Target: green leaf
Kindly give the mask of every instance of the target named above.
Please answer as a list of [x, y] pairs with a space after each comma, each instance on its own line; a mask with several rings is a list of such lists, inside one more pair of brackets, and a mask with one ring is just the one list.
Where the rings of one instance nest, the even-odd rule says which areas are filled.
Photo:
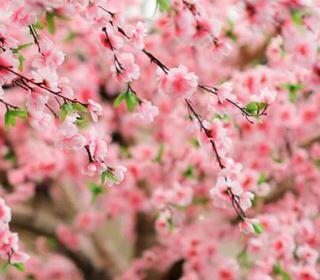
[[111, 182], [112, 183], [119, 183], [118, 179], [115, 176], [110, 170], [106, 170], [102, 172], [101, 177], [101, 182], [103, 185], [106, 181], [107, 180]]
[[55, 13], [49, 12], [48, 12], [46, 16], [46, 20], [48, 31], [50, 34], [54, 34], [56, 30], [55, 21]]
[[245, 268], [249, 268], [249, 258], [248, 254], [246, 250], [243, 250], [237, 257], [238, 260], [241, 266], [241, 267]]
[[5, 116], [5, 126], [6, 130], [9, 126], [15, 126], [16, 122], [15, 117], [13, 111], [14, 110], [7, 110]]
[[268, 105], [265, 103], [259, 102], [257, 103], [258, 109], [258, 111], [261, 111], [265, 109], [265, 107], [266, 109]]
[[273, 267], [273, 273], [276, 275], [280, 276], [282, 279], [283, 280], [291, 280], [291, 276], [287, 273], [289, 272], [284, 271], [280, 264], [278, 263], [276, 263]]
[[75, 110], [73, 111], [82, 112], [84, 113], [87, 112], [87, 108], [83, 105], [79, 103], [72, 103], [72, 108]]
[[259, 185], [265, 183], [267, 179], [265, 174], [264, 173], [260, 173], [257, 183]]
[[[88, 112], [87, 108], [83, 105], [79, 103], [65, 103], [59, 108], [61, 109], [60, 113], [60, 117], [63, 122], [66, 118], [68, 114], [78, 112], [76, 113], [86, 113]], [[84, 114], [82, 114], [80, 118], [77, 119], [77, 122], [82, 122], [79, 120], [86, 120], [86, 117], [85, 119]]]
[[303, 20], [304, 12], [300, 10], [294, 9], [291, 12], [291, 17], [292, 21], [295, 25], [302, 26], [304, 24]]
[[258, 110], [258, 106], [256, 102], [251, 102], [247, 104], [246, 107], [247, 112], [253, 115], [256, 115]]
[[5, 123], [5, 127], [6, 129], [10, 127], [8, 126], [13, 126], [13, 128], [16, 124], [16, 117], [17, 117], [21, 119], [26, 119], [28, 115], [27, 111], [23, 109], [12, 109], [14, 110], [8, 109], [5, 114], [4, 123]]
[[70, 42], [74, 40], [78, 35], [78, 34], [72, 31], [70, 31], [64, 39], [65, 42]]
[[191, 138], [191, 143], [194, 147], [198, 149], [199, 147], [200, 149], [200, 143], [198, 139], [194, 138], [192, 140]]
[[164, 145], [162, 142], [159, 147], [157, 155], [154, 159], [153, 162], [158, 163], [160, 163], [162, 160], [164, 152]]
[[88, 183], [88, 185], [87, 185], [92, 194], [92, 201], [94, 202], [99, 195], [105, 192], [105, 188], [103, 186], [95, 184], [96, 183]]
[[168, 12], [170, 9], [170, 1], [168, 0], [157, 0], [157, 5], [161, 13], [162, 12]]
[[51, 250], [53, 250], [57, 249], [58, 243], [56, 239], [52, 237], [48, 237], [47, 242]]
[[136, 95], [130, 91], [128, 91], [125, 95], [125, 99], [128, 111], [131, 112], [132, 112], [136, 109], [135, 108], [139, 102], [139, 101]]
[[20, 72], [23, 71], [23, 66], [25, 59], [23, 55], [19, 54], [18, 59], [19, 62], [18, 69]]
[[183, 173], [182, 175], [187, 178], [191, 178], [194, 177], [194, 167], [193, 165], [189, 165]]
[[84, 116], [77, 118], [75, 122], [74, 123], [79, 127], [83, 129], [88, 127], [89, 123], [89, 119], [86, 114], [85, 116], [84, 114]]
[[282, 84], [281, 87], [288, 90], [289, 94], [289, 100], [294, 103], [297, 99], [299, 91], [303, 89], [304, 87], [304, 85], [300, 84]]
[[226, 31], [225, 32], [226, 36], [230, 38], [233, 42], [236, 42], [237, 41], [237, 37], [234, 32], [234, 22], [233, 24], [232, 20], [228, 19], [227, 21], [228, 23], [228, 27]]
[[211, 200], [207, 197], [206, 197], [197, 196], [193, 198], [192, 203], [192, 204], [197, 205], [207, 205], [210, 201]]
[[16, 117], [20, 118], [21, 119], [25, 119], [23, 120], [27, 119], [28, 115], [28, 112], [26, 110], [22, 109], [14, 109], [16, 110], [12, 110], [12, 114]]
[[44, 27], [43, 23], [41, 21], [37, 21], [34, 25], [33, 23], [33, 27], [37, 29], [42, 30]]
[[120, 145], [120, 154], [125, 157], [128, 158], [132, 158], [132, 156], [130, 152], [128, 147], [123, 145]]
[[28, 47], [34, 44], [31, 42], [29, 43], [23, 44], [18, 46], [17, 48], [13, 48], [11, 49], [13, 53], [19, 53], [19, 51]]
[[12, 265], [17, 269], [22, 272], [25, 270], [24, 264], [22, 263], [16, 263]]
[[125, 93], [121, 93], [121, 95], [120, 93], [114, 101], [113, 106], [116, 107], [120, 106], [121, 103], [125, 100], [126, 96], [126, 95]]
[[62, 121], [64, 121], [69, 113], [73, 112], [73, 108], [72, 104], [66, 103], [64, 103], [60, 108], [61, 112], [60, 110], [60, 117]]
[[3, 272], [7, 272], [8, 269], [10, 264], [11, 263], [7, 262], [3, 265], [2, 270]]
[[256, 234], [260, 234], [263, 233], [264, 229], [262, 225], [263, 224], [258, 223], [254, 223], [253, 225], [254, 231]]

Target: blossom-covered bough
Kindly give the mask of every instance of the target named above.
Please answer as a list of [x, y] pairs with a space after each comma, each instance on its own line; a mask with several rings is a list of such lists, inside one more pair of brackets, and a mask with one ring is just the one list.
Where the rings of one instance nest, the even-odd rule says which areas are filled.
[[[3, 121], [0, 130], [0, 181], [1, 185], [0, 218], [0, 252], [5, 278], [13, 279], [230, 279], [268, 280], [273, 279], [315, 280], [320, 278], [319, 267], [319, 169], [320, 150], [318, 124], [320, 69], [319, 59], [320, 1], [252, 0], [156, 0], [152, 1], [80, 0], [0, 0], [0, 110]], [[139, 9], [152, 4], [152, 17], [147, 19]]]

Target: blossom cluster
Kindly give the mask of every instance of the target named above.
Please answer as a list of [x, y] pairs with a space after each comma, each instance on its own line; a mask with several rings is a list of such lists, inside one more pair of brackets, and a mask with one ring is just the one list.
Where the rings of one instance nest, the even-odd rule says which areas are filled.
[[[0, 0], [0, 114], [2, 122], [0, 127], [0, 256], [9, 279], [136, 279], [229, 280], [233, 279], [264, 280], [316, 280], [320, 278], [319, 253], [320, 248], [319, 191], [320, 172], [319, 116], [320, 64], [319, 46], [320, 1], [252, 0], [156, 0], [152, 1], [112, 0]], [[139, 10], [152, 2], [156, 10], [148, 20]], [[12, 225], [21, 238], [10, 230]]]

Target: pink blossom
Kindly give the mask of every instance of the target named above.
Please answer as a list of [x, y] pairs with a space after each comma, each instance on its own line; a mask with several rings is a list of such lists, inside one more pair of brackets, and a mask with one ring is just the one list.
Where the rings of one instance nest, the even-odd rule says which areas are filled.
[[174, 187], [173, 192], [172, 203], [181, 206], [185, 206], [189, 205], [192, 201], [193, 195], [193, 191], [191, 187], [186, 186], [182, 186], [178, 184], [175, 184]]
[[[18, 66], [18, 61], [14, 58], [9, 50], [7, 50], [0, 53], [0, 66], [9, 67], [13, 67], [13, 70], [16, 70]], [[0, 70], [0, 85], [2, 86], [7, 83], [10, 83], [15, 77], [15, 75], [9, 71], [1, 67]]]
[[232, 95], [232, 90], [233, 88], [232, 83], [228, 82], [226, 82], [219, 86], [217, 94], [218, 96], [219, 102], [223, 103], [225, 100], [226, 99], [231, 97]]
[[119, 62], [120, 66], [116, 61], [115, 63], [116, 65], [112, 67], [112, 71], [116, 74], [119, 80], [125, 82], [131, 82], [138, 79], [140, 75], [140, 70], [139, 66], [135, 63], [135, 59], [132, 53], [119, 53], [121, 54], [117, 55]]
[[[104, 33], [104, 32], [100, 34], [100, 40], [103, 46], [112, 50], [118, 50], [122, 48], [123, 42], [122, 38], [115, 33], [113, 28], [106, 27], [106, 33]], [[107, 32], [108, 36], [106, 34]]]
[[168, 74], [161, 73], [159, 77], [159, 91], [163, 93], [167, 94], [173, 97], [191, 97], [196, 90], [198, 85], [198, 77], [193, 73], [188, 71], [186, 67], [181, 64], [178, 68], [174, 68], [169, 70]]
[[41, 54], [38, 54], [38, 56], [32, 63], [33, 67], [37, 68], [41, 68], [48, 67], [52, 69], [52, 68], [56, 68], [62, 64], [65, 58], [65, 56], [63, 52], [58, 50], [55, 48], [53, 43], [49, 38], [45, 37], [41, 39], [40, 43]]
[[130, 40], [134, 47], [138, 50], [142, 50], [144, 47], [144, 38], [145, 38], [147, 34], [147, 30], [148, 30], [146, 25], [144, 22], [138, 21], [135, 27], [132, 27], [128, 29], [128, 34], [130, 38]]
[[93, 120], [93, 121], [97, 122], [98, 121], [98, 117], [102, 115], [102, 106], [91, 99], [89, 99], [88, 102], [89, 106], [88, 104], [88, 109], [90, 113], [91, 117]]
[[271, 90], [267, 88], [262, 88], [260, 92], [260, 94], [261, 102], [265, 103], [269, 105], [275, 101], [277, 93], [276, 92], [276, 91]]
[[11, 255], [11, 256], [10, 260], [12, 264], [19, 263], [23, 263], [27, 262], [27, 261], [30, 257], [26, 253], [19, 251], [15, 252]]
[[159, 111], [157, 107], [153, 105], [152, 104], [151, 102], [147, 101], [143, 101], [143, 102], [138, 108], [134, 116], [138, 119], [147, 123], [149, 123], [153, 122], [154, 118], [159, 114]]

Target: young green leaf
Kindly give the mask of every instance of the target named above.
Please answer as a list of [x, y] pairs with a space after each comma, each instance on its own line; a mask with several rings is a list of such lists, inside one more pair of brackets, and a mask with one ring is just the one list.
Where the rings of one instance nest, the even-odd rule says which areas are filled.
[[281, 87], [288, 90], [289, 94], [289, 100], [293, 103], [297, 101], [299, 91], [303, 89], [304, 87], [304, 85], [300, 84], [283, 84]]
[[13, 48], [11, 49], [13, 53], [19, 53], [19, 51], [28, 47], [34, 44], [31, 42], [30, 43], [22, 44], [23, 45], [18, 45], [17, 48]]
[[262, 224], [258, 223], [254, 223], [253, 226], [254, 232], [257, 234], [261, 234], [264, 230]]
[[257, 183], [259, 185], [265, 183], [267, 179], [265, 174], [264, 173], [260, 173]]
[[12, 265], [17, 269], [22, 272], [25, 270], [24, 264], [22, 263], [16, 263]]
[[125, 93], [121, 93], [121, 95], [120, 93], [114, 101], [113, 106], [116, 107], [120, 106], [121, 103], [125, 100], [126, 96], [126, 95]]
[[86, 113], [87, 112], [87, 108], [83, 105], [79, 103], [72, 103], [72, 107], [74, 111]]
[[292, 9], [291, 13], [291, 17], [292, 21], [295, 25], [302, 26], [304, 23], [303, 19], [304, 15], [304, 12], [301, 11], [297, 9]]
[[88, 183], [88, 187], [92, 194], [92, 201], [94, 202], [99, 195], [105, 192], [105, 188], [104, 188], [101, 186], [94, 183]]
[[25, 120], [28, 116], [28, 112], [26, 110], [22, 109], [14, 109], [16, 110], [12, 110], [12, 114], [16, 117], [21, 118], [19, 119], [23, 119]]
[[252, 115], [256, 115], [258, 110], [258, 106], [256, 102], [251, 102], [247, 104], [246, 107], [247, 112], [251, 114]]
[[157, 5], [161, 13], [162, 12], [168, 12], [170, 8], [170, 1], [168, 0], [157, 0]]
[[28, 115], [27, 111], [23, 109], [8, 109], [5, 114], [4, 123], [5, 121], [5, 128], [7, 128], [10, 126], [15, 126], [16, 124], [16, 117], [20, 118], [21, 119], [26, 119]]
[[55, 14], [51, 12], [48, 12], [46, 16], [46, 20], [48, 31], [50, 34], [54, 34], [56, 29], [55, 22]]
[[19, 66], [18, 64], [18, 69], [19, 71], [23, 71], [23, 66], [25, 65], [23, 65], [25, 60], [24, 56], [20, 54], [18, 56]]
[[133, 112], [139, 101], [136, 95], [130, 91], [128, 91], [125, 95], [125, 99], [128, 111], [131, 112]]
[[107, 180], [111, 182], [112, 183], [119, 183], [118, 179], [115, 176], [110, 170], [106, 170], [102, 172], [101, 177], [101, 183], [104, 184]]
[[291, 280], [291, 276], [287, 273], [289, 272], [284, 271], [280, 264], [278, 263], [276, 263], [273, 267], [273, 273], [276, 275], [280, 276], [282, 279], [283, 280]]
[[37, 21], [36, 23], [32, 25], [32, 26], [36, 29], [42, 30], [44, 27], [43, 23], [41, 21]]
[[62, 121], [64, 121], [69, 113], [73, 112], [73, 105], [68, 103], [64, 103], [60, 108], [60, 117]]
[[164, 152], [164, 145], [162, 142], [159, 147], [158, 152], [156, 156], [153, 161], [153, 162], [158, 163], [160, 163], [162, 160]]
[[187, 178], [191, 178], [194, 177], [194, 167], [193, 165], [189, 165], [183, 173], [182, 175]]

